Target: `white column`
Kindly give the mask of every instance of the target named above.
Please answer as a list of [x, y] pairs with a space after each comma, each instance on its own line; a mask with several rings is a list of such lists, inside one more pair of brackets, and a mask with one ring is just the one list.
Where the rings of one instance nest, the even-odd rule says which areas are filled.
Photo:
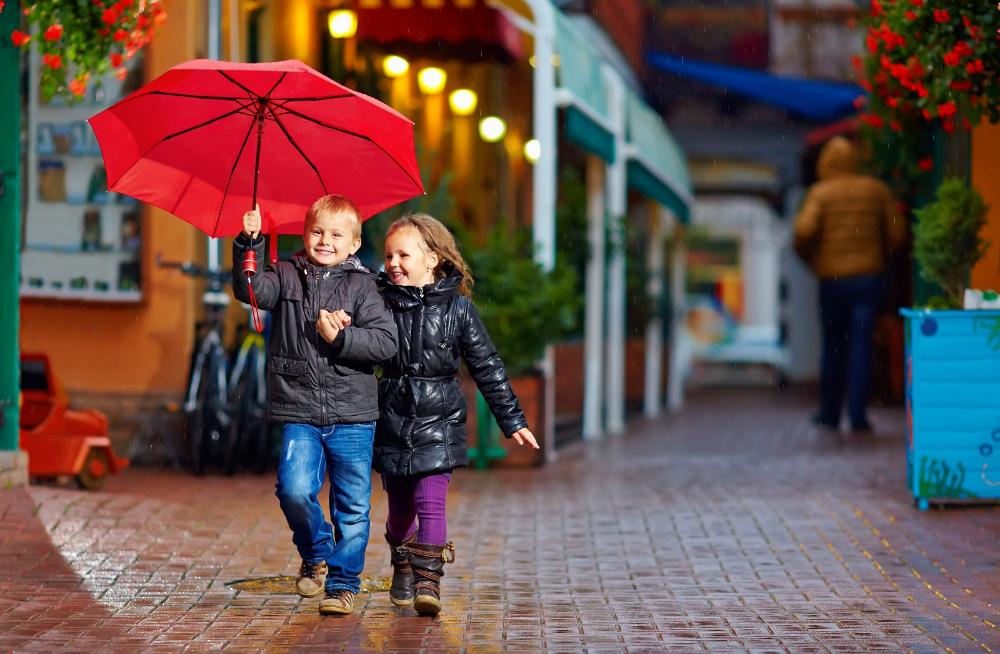
[[583, 438], [587, 440], [599, 439], [603, 434], [601, 422], [602, 412], [602, 399], [604, 327], [605, 267], [605, 237], [606, 223], [605, 194], [605, 163], [595, 155], [588, 155], [586, 165], [587, 219], [590, 256], [587, 261], [585, 283], [584, 370]]
[[647, 323], [645, 333], [645, 343], [644, 415], [651, 418], [657, 417], [661, 410], [660, 391], [662, 376], [662, 336], [663, 322], [658, 309], [661, 305], [661, 297], [663, 292], [664, 258], [663, 227], [668, 219], [667, 211], [660, 205], [648, 200], [647, 207], [647, 222], [648, 226], [646, 262], [648, 275], [646, 292], [651, 306], [656, 307]]
[[[533, 137], [540, 142], [540, 155], [533, 167], [532, 226], [536, 260], [548, 271], [555, 266], [555, 212], [557, 180], [557, 159], [558, 147], [556, 127], [555, 74], [553, 63], [555, 32], [551, 4], [546, 0], [529, 0], [535, 21], [534, 40], [536, 65], [533, 74]], [[541, 363], [545, 386], [545, 412], [543, 436], [547, 461], [555, 459], [555, 401], [554, 356], [553, 347], [549, 346]]]
[[625, 425], [625, 339], [626, 321], [624, 225], [627, 218], [627, 198], [625, 156], [624, 90], [622, 81], [610, 68], [604, 67], [604, 74], [608, 83], [609, 117], [615, 139], [615, 161], [609, 166], [607, 183], [609, 222], [608, 237], [610, 246], [607, 314], [608, 320], [607, 385], [606, 389], [607, 431], [613, 434], [623, 433]]
[[671, 322], [667, 393], [667, 407], [670, 412], [681, 410], [683, 404], [683, 377], [684, 369], [682, 337], [686, 309], [685, 288], [686, 266], [686, 251], [683, 242], [680, 224], [675, 221], [672, 240], [670, 281], [671, 311], [670, 318]]

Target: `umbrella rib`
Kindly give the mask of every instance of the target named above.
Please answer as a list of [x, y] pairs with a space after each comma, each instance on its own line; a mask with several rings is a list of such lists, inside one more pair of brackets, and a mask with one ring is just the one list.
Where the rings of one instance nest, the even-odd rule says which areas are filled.
[[411, 173], [405, 168], [389, 153], [378, 143], [368, 136], [328, 124], [290, 108], [283, 106], [279, 107], [286, 112], [304, 119], [331, 130], [343, 133], [369, 142], [378, 148], [410, 178], [418, 187], [422, 188], [422, 183], [419, 179], [415, 179]]
[[271, 102], [307, 102], [322, 101], [334, 99], [342, 99], [354, 97], [354, 94], [349, 93], [345, 94], [325, 96], [308, 97], [294, 98], [271, 98]]
[[145, 158], [151, 151], [168, 140], [219, 121], [227, 117], [243, 112], [247, 108], [241, 105], [240, 107], [213, 118], [205, 122], [168, 135], [161, 138], [144, 150], [141, 156], [137, 157], [135, 161], [114, 180], [108, 179], [108, 188], [110, 189], [141, 160]]
[[234, 160], [220, 204], [215, 225], [212, 234], [216, 234], [220, 224], [222, 211], [236, 168], [251, 134], [257, 122], [252, 120], [239, 150]]
[[167, 91], [154, 90], [143, 95], [156, 95], [203, 100], [216, 100], [241, 101], [246, 99], [242, 97], [206, 95], [193, 94]]
[[261, 97], [239, 82], [225, 72], [226, 71], [219, 70], [217, 72], [225, 78], [248, 94], [250, 100], [255, 101]]
[[239, 113], [246, 109], [246, 107], [242, 105], [238, 108], [227, 112], [221, 115], [212, 118], [204, 122], [173, 133], [161, 138], [158, 144], [171, 139], [212, 124], [232, 115]]
[[268, 105], [268, 110], [285, 136], [291, 144], [299, 153], [306, 162], [314, 171], [323, 189], [325, 195], [328, 191], [323, 179], [317, 167], [299, 145], [293, 138], [277, 115], [274, 112], [273, 108]]

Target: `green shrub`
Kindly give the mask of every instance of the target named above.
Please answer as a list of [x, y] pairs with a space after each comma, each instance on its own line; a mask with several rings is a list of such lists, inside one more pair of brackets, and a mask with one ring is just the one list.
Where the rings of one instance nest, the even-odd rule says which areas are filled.
[[945, 291], [945, 298], [931, 300], [934, 307], [961, 308], [963, 293], [968, 281], [972, 267], [984, 256], [989, 243], [979, 236], [981, 230], [986, 223], [985, 217], [988, 209], [979, 193], [960, 179], [951, 178], [945, 180], [938, 189], [936, 201], [914, 211], [917, 220], [914, 230], [914, 256], [921, 268], [923, 277], [929, 281], [937, 284]]
[[482, 246], [465, 246], [465, 255], [475, 280], [474, 301], [510, 375], [515, 376], [532, 371], [543, 355], [546, 346], [574, 334], [577, 328], [581, 295], [578, 291], [576, 275], [571, 266], [561, 265], [547, 273], [532, 257], [532, 246], [529, 234], [523, 229], [512, 234], [502, 223], [490, 232]]

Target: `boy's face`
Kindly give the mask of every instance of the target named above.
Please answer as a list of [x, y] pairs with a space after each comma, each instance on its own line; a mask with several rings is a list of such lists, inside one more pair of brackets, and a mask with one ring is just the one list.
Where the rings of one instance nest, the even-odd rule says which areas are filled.
[[354, 221], [348, 214], [318, 214], [313, 221], [307, 224], [303, 237], [305, 249], [308, 258], [312, 263], [322, 266], [330, 266], [337, 265], [345, 261], [347, 257], [357, 252], [361, 244], [361, 237], [355, 236]]

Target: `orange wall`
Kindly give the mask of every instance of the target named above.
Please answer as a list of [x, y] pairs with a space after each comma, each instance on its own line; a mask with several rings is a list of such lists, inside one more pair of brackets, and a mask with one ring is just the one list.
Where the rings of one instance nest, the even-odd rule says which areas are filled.
[[[141, 304], [118, 305], [75, 301], [22, 299], [20, 337], [22, 351], [41, 351], [49, 354], [56, 374], [68, 390], [135, 393], [151, 391], [181, 392], [185, 385], [194, 318], [198, 315], [200, 284], [173, 271], [158, 269], [153, 262], [157, 251], [167, 259], [204, 259], [205, 239], [192, 227], [158, 209], [147, 208], [143, 217], [143, 300]], [[204, 13], [202, 3], [186, 0], [166, 0], [168, 20], [157, 33], [147, 52], [147, 78], [151, 79], [175, 64], [193, 57], [204, 50], [197, 35], [203, 34]]]
[[973, 133], [972, 156], [972, 170], [973, 184], [991, 207], [987, 217], [988, 223], [982, 233], [983, 238], [990, 242], [989, 250], [972, 272], [972, 288], [1000, 290], [1000, 124], [978, 126]]

